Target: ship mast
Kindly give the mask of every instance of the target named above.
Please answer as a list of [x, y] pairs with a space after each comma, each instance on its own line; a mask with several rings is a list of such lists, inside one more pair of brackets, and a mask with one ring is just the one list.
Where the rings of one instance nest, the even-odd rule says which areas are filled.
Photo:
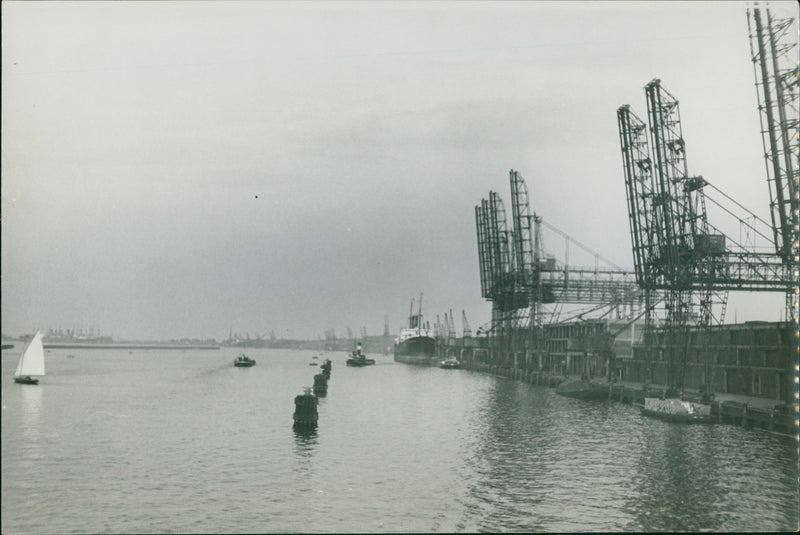
[[422, 298], [423, 294], [421, 292], [419, 302], [417, 325], [418, 329], [418, 335], [421, 335], [421, 331], [422, 317], [421, 310]]

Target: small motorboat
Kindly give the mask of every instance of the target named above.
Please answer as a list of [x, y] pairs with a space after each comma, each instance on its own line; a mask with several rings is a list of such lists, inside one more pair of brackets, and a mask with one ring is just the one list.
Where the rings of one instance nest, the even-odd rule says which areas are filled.
[[366, 356], [358, 350], [353, 352], [352, 351], [350, 358], [347, 359], [346, 364], [348, 366], [354, 366], [358, 367], [370, 365], [374, 365], [376, 360], [366, 358]]
[[461, 364], [456, 357], [450, 357], [442, 361], [441, 360], [439, 367], [443, 369], [459, 369], [461, 366]]
[[354, 366], [358, 367], [370, 365], [375, 365], [375, 359], [368, 359], [362, 352], [362, 348], [360, 342], [356, 348], [351, 354], [350, 358], [347, 359], [346, 364], [348, 366]]
[[346, 364], [348, 366], [354, 366], [358, 367], [363, 366], [372, 365], [376, 364], [374, 359], [369, 359], [364, 355], [358, 355], [354, 353], [347, 359]]
[[234, 361], [234, 367], [251, 367], [255, 365], [256, 361], [250, 358], [243, 354], [240, 354]]
[[710, 405], [687, 401], [677, 398], [667, 398], [663, 399], [655, 398], [644, 398], [644, 405], [639, 405], [642, 414], [646, 416], [670, 422], [683, 423], [712, 423], [711, 410]]

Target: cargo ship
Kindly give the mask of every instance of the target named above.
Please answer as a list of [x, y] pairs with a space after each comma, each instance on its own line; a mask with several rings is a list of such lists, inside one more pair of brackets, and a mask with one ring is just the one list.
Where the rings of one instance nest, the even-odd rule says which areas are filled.
[[407, 327], [402, 327], [394, 345], [394, 361], [411, 364], [432, 365], [437, 364], [437, 355], [438, 351], [436, 338], [428, 325], [423, 323], [422, 308], [422, 294], [420, 296], [418, 312], [414, 314], [414, 302], [412, 298]]

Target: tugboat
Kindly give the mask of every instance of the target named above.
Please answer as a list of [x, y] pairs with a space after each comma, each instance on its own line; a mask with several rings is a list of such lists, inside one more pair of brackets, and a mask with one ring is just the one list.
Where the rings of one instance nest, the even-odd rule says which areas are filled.
[[413, 311], [414, 302], [412, 298], [409, 315], [408, 326], [401, 329], [394, 346], [394, 361], [399, 362], [413, 364], [432, 365], [436, 363], [437, 355], [437, 343], [433, 332], [422, 321], [422, 295], [421, 293], [417, 315]]
[[375, 359], [368, 359], [362, 352], [362, 348], [360, 343], [358, 343], [356, 350], [351, 353], [351, 357], [347, 359], [346, 364], [348, 366], [356, 366], [358, 367], [370, 365], [375, 365]]
[[460, 361], [454, 357], [450, 357], [442, 361], [441, 360], [439, 367], [443, 369], [460, 369], [461, 365]]
[[251, 367], [257, 364], [255, 360], [248, 357], [242, 352], [234, 361], [234, 367]]
[[293, 417], [295, 428], [313, 428], [317, 426], [318, 416], [317, 408], [318, 402], [318, 397], [311, 393], [311, 388], [305, 386], [304, 394], [297, 395], [294, 400], [295, 404], [295, 411]]

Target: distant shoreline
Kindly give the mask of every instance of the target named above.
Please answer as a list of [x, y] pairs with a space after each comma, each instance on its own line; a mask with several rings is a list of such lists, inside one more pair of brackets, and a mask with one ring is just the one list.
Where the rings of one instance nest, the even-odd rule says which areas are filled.
[[83, 343], [43, 343], [45, 349], [133, 349], [146, 350], [150, 349], [161, 350], [171, 349], [198, 350], [219, 350], [221, 346], [215, 345], [164, 344], [128, 343]]

